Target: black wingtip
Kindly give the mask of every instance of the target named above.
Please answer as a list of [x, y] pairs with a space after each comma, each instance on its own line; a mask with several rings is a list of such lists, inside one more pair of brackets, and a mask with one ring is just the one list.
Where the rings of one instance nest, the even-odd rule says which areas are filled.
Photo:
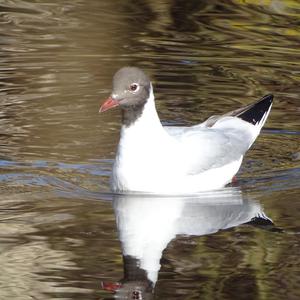
[[245, 121], [254, 125], [261, 121], [265, 114], [269, 109], [272, 104], [274, 96], [272, 94], [268, 94], [256, 102], [249, 106], [242, 112], [236, 117], [238, 117]]
[[269, 102], [271, 104], [273, 102], [273, 98], [274, 98], [273, 94], [268, 94], [266, 95], [257, 102], [258, 103], [264, 101]]
[[248, 222], [245, 224], [260, 226], [274, 226], [274, 224], [271, 219], [269, 219], [265, 217], [258, 216], [253, 218]]

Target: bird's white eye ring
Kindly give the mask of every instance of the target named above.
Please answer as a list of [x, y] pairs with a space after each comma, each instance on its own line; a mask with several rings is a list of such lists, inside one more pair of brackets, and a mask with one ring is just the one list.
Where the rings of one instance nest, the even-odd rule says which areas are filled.
[[130, 90], [131, 92], [135, 92], [139, 89], [139, 85], [136, 83], [132, 83], [130, 86]]

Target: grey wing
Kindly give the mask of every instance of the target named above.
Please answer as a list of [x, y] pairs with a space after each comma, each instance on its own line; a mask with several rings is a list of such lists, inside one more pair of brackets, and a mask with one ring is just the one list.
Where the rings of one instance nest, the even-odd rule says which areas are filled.
[[187, 127], [171, 127], [166, 128], [169, 134], [179, 141], [182, 151], [182, 158], [185, 162], [187, 174], [197, 174], [209, 169], [221, 167], [232, 162], [239, 160], [246, 150], [246, 149], [243, 139], [235, 135], [230, 133], [230, 130], [222, 130], [210, 128], [203, 128], [199, 126]]
[[239, 109], [230, 112], [221, 116], [213, 116], [204, 122], [198, 125], [190, 127], [165, 127], [169, 134], [179, 141], [182, 148], [182, 157], [179, 159], [186, 159], [187, 173], [194, 174], [213, 168], [221, 167], [236, 161], [240, 160], [255, 140], [259, 134], [261, 129], [265, 122], [271, 109], [273, 99], [273, 95], [268, 95], [251, 104]]

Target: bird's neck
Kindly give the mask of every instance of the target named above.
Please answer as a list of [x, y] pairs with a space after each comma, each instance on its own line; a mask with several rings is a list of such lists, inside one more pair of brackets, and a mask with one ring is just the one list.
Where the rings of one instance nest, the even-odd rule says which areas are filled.
[[149, 97], [143, 106], [131, 111], [123, 111], [122, 116], [123, 119], [121, 133], [121, 138], [125, 135], [134, 135], [139, 136], [141, 135], [146, 136], [150, 134], [156, 134], [160, 132], [164, 132], [163, 128], [156, 110], [153, 92], [151, 85], [150, 90]]

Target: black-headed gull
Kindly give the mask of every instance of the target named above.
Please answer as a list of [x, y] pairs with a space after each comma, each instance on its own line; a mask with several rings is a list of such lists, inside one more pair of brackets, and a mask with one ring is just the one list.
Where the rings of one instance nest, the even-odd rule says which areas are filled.
[[152, 85], [148, 76], [141, 69], [134, 67], [123, 67], [113, 76], [113, 89], [111, 95], [100, 107], [100, 112], [119, 106], [122, 112], [122, 124], [119, 143], [113, 168], [111, 180], [111, 187], [113, 192], [126, 192], [130, 191], [171, 194], [178, 193], [192, 193], [221, 188], [228, 184], [239, 170], [244, 154], [254, 142], [266, 120], [272, 106], [273, 96], [269, 94], [256, 102], [240, 109], [233, 111], [221, 116], [213, 116], [201, 124], [189, 127], [176, 127], [162, 126], [156, 110]]

